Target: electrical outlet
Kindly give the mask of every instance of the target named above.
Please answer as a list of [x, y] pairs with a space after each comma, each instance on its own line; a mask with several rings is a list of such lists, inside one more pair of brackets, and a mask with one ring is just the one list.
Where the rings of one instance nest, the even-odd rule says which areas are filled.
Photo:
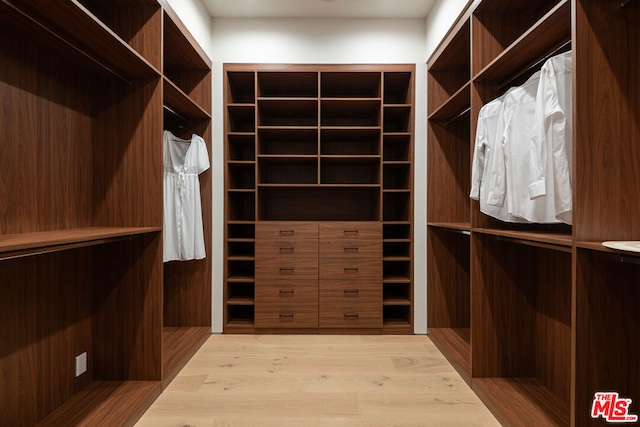
[[84, 352], [83, 353], [76, 357], [75, 362], [75, 376], [78, 377], [87, 371], [87, 354], [88, 353]]

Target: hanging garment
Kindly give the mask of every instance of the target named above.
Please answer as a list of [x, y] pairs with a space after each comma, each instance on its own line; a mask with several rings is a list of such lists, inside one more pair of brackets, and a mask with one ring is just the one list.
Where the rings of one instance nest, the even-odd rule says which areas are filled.
[[506, 94], [503, 105], [503, 117], [498, 126], [498, 137], [502, 139], [496, 146], [497, 152], [493, 159], [487, 203], [494, 206], [502, 206], [506, 204], [508, 213], [530, 222], [541, 223], [557, 223], [555, 212], [554, 196], [549, 195], [532, 200], [529, 194], [529, 185], [531, 181], [532, 171], [533, 136], [535, 131], [535, 118], [536, 98], [540, 75], [539, 70], [521, 86], [512, 89]]
[[572, 224], [572, 187], [571, 182], [572, 160], [572, 56], [570, 51], [556, 56], [546, 61], [541, 70], [540, 81], [536, 97], [535, 123], [536, 127], [533, 137], [533, 150], [529, 190], [530, 198], [534, 199], [544, 196], [554, 198], [555, 215], [557, 219], [568, 224]]
[[480, 211], [490, 216], [506, 222], [527, 222], [526, 220], [509, 214], [506, 205], [498, 206], [487, 204], [487, 197], [491, 173], [491, 167], [495, 165], [493, 157], [497, 154], [495, 144], [501, 142], [496, 140], [499, 122], [502, 116], [503, 101], [506, 95], [503, 96], [484, 105], [480, 110], [478, 116], [472, 166], [472, 184], [470, 194], [470, 198], [479, 201], [480, 207]]
[[178, 138], [169, 131], [165, 131], [163, 138], [164, 188], [164, 232], [163, 261], [201, 259], [206, 257], [205, 250], [199, 179], [198, 175], [210, 167], [209, 158], [205, 141], [198, 135], [193, 134], [190, 140]]

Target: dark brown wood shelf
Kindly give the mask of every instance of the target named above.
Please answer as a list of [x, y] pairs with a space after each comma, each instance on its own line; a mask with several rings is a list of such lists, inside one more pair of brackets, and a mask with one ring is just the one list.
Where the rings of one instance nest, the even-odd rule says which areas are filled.
[[170, 6], [168, 0], [157, 0], [163, 6], [164, 16], [164, 39], [165, 69], [183, 69], [200, 70], [209, 73], [212, 66], [212, 62], [202, 47], [196, 42], [194, 37], [186, 30], [187, 26], [181, 21], [177, 14]]
[[528, 378], [478, 378], [474, 377], [472, 381], [472, 388], [502, 424], [507, 425], [526, 427], [533, 426], [564, 426], [569, 425], [569, 407], [536, 379]]
[[567, 0], [561, 0], [557, 5], [492, 61], [476, 74], [473, 79], [501, 83], [532, 64], [543, 58], [554, 48], [571, 39], [571, 2]]
[[468, 81], [455, 93], [434, 111], [428, 115], [428, 119], [431, 120], [443, 122], [447, 122], [462, 114], [470, 108], [470, 96], [471, 82]]
[[230, 298], [226, 301], [228, 305], [236, 305], [251, 306], [255, 304], [255, 303], [254, 299], [248, 298]]
[[455, 222], [428, 222], [427, 225], [431, 227], [443, 228], [446, 229], [462, 231], [466, 231], [471, 232], [471, 222], [459, 222], [461, 223]]
[[470, 348], [471, 332], [470, 328], [438, 328], [428, 328], [429, 337], [452, 365], [467, 384], [471, 385], [471, 357]]
[[411, 306], [411, 302], [409, 299], [397, 298], [384, 298], [383, 301], [383, 305], [388, 306]]
[[255, 278], [252, 276], [234, 276], [227, 278], [227, 282], [230, 283], [250, 283], [255, 282]]
[[159, 76], [160, 72], [104, 23], [77, 1], [59, 2], [34, 5], [26, 5], [14, 6], [3, 0], [2, 5], [3, 12], [30, 23], [24, 26], [36, 31], [38, 36], [50, 39], [52, 43], [57, 43], [55, 39], [59, 39], [82, 55], [89, 61], [96, 63], [106, 71], [121, 77], [140, 76]]
[[43, 232], [38, 232], [18, 234], [0, 235], [0, 259], [5, 259], [36, 254], [46, 253], [76, 248], [102, 244], [142, 234], [156, 233], [161, 231], [161, 227], [94, 227], [90, 228], [84, 228]]
[[163, 387], [166, 387], [175, 377], [197, 351], [211, 335], [211, 327], [172, 327], [164, 326], [163, 331]]
[[571, 251], [572, 244], [573, 240], [570, 234], [547, 232], [543, 232], [516, 230], [493, 229], [479, 228], [473, 228], [472, 232], [508, 238], [523, 244], [529, 244], [540, 243], [558, 246], [558, 250], [562, 250]]
[[53, 426], [86, 426], [107, 427], [117, 425], [133, 425], [160, 394], [162, 390], [162, 383], [158, 381], [94, 381], [37, 424], [38, 427]]
[[169, 107], [186, 118], [198, 120], [205, 119], [211, 120], [211, 115], [194, 101], [175, 84], [166, 77], [163, 78], [164, 102]]

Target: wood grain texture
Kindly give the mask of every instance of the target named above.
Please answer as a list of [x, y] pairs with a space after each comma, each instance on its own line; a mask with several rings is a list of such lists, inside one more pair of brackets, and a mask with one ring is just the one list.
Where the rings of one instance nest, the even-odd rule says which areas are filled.
[[279, 335], [214, 335], [201, 349], [163, 394], [139, 421], [136, 426], [166, 427], [181, 425], [254, 426], [361, 426], [374, 427], [391, 426], [405, 427], [421, 425], [494, 427], [499, 425], [478, 399], [425, 336]]
[[164, 327], [163, 329], [162, 342], [163, 371], [162, 384], [164, 389], [169, 384], [208, 338], [211, 334], [211, 327]]
[[638, 414], [637, 397], [640, 393], [640, 370], [637, 363], [640, 353], [638, 338], [640, 331], [640, 316], [636, 305], [640, 299], [640, 290], [636, 285], [640, 277], [640, 267], [632, 263], [622, 263], [617, 255], [586, 249], [578, 249], [576, 265], [576, 307], [575, 324], [576, 344], [575, 367], [577, 375], [575, 386], [575, 425], [598, 425], [599, 420], [592, 420], [590, 416], [591, 406], [596, 392], [613, 390], [618, 392], [621, 398], [632, 398], [633, 402], [630, 413]]
[[[576, 183], [574, 191], [575, 215], [574, 223], [577, 239], [584, 241], [633, 240], [640, 238], [640, 225], [637, 220], [638, 202], [640, 194], [639, 177], [640, 151], [636, 142], [640, 137], [640, 87], [638, 81], [639, 55], [628, 55], [628, 51], [637, 52], [640, 47], [640, 34], [636, 24], [640, 18], [640, 8], [633, 1], [628, 7], [620, 8], [614, 1], [579, 1], [576, 8], [577, 15], [575, 56], [576, 64], [574, 71], [576, 78], [586, 83], [575, 88], [575, 141], [585, 141], [576, 145], [574, 155]], [[612, 27], [616, 28], [615, 34], [610, 31]]]
[[472, 381], [470, 364], [471, 360], [470, 349], [471, 332], [470, 328], [433, 328], [429, 327], [429, 336], [432, 341], [467, 384], [471, 386]]

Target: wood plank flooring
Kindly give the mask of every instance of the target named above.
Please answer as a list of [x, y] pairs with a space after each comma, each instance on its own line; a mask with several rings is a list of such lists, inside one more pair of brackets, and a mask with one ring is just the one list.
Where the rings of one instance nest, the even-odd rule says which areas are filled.
[[142, 427], [344, 427], [500, 426], [496, 420], [426, 336], [346, 336], [324, 335], [212, 335], [135, 426]]

